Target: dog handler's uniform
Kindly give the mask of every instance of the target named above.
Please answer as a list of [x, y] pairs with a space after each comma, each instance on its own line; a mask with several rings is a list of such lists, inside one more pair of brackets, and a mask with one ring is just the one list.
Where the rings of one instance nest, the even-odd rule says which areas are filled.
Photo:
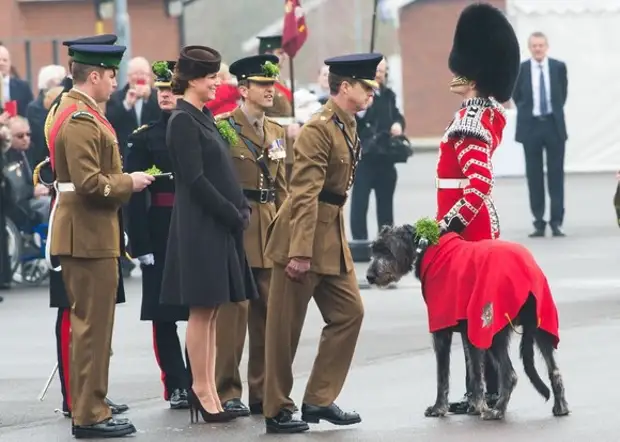
[[437, 221], [445, 221], [449, 230], [460, 234], [468, 240], [494, 239], [499, 237], [499, 222], [491, 197], [493, 182], [491, 157], [501, 141], [506, 121], [504, 109], [500, 103], [510, 100], [519, 70], [520, 56], [518, 41], [513, 29], [501, 11], [487, 4], [475, 4], [465, 9], [459, 18], [449, 59], [449, 66], [455, 77], [451, 83], [451, 87], [474, 85], [479, 96], [464, 101], [448, 127], [440, 145], [436, 179], [437, 197]]
[[493, 187], [493, 176], [491, 158], [496, 148], [501, 142], [506, 121], [505, 112], [502, 106], [492, 98], [480, 98], [476, 97], [465, 100], [446, 132], [440, 145], [436, 182], [437, 192], [437, 219], [445, 221], [449, 229], [461, 234], [465, 240], [497, 239], [500, 233], [498, 216], [491, 195]]
[[[500, 234], [499, 219], [491, 197], [494, 182], [491, 159], [496, 148], [501, 143], [506, 120], [504, 109], [500, 103], [509, 101], [519, 72], [520, 60], [520, 51], [516, 34], [502, 11], [488, 4], [474, 4], [464, 9], [459, 18], [455, 32], [453, 45], [449, 58], [449, 66], [454, 75], [450, 86], [455, 88], [474, 85], [478, 96], [465, 99], [449, 125], [440, 144], [436, 178], [437, 198], [437, 220], [446, 224], [448, 231], [458, 233], [466, 240], [475, 241], [498, 238]], [[485, 374], [488, 394], [497, 394], [497, 374], [491, 362], [487, 360]], [[450, 404], [450, 411], [463, 413], [467, 411], [468, 400]]]

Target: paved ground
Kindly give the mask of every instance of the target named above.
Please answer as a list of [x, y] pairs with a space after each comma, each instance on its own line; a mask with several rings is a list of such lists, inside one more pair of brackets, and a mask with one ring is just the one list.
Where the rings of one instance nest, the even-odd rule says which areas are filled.
[[[613, 175], [573, 175], [567, 178], [567, 238], [531, 240], [526, 237], [531, 227], [524, 179], [498, 180], [495, 192], [504, 238], [519, 241], [530, 247], [548, 274], [561, 315], [561, 339], [559, 359], [566, 383], [567, 395], [573, 414], [560, 420], [551, 416], [551, 403], [544, 403], [530, 386], [515, 355], [515, 365], [521, 377], [505, 423], [483, 422], [475, 418], [453, 416], [440, 420], [424, 419], [422, 410], [434, 400], [434, 364], [419, 287], [412, 276], [406, 277], [395, 290], [364, 290], [366, 317], [351, 374], [338, 403], [345, 408], [354, 408], [363, 415], [363, 424], [350, 428], [335, 428], [323, 423], [305, 435], [291, 436], [292, 440], [399, 442], [500, 441], [547, 440], [551, 442], [585, 441], [617, 442], [617, 389], [606, 380], [616, 379], [620, 355], [620, 281], [618, 251], [620, 231], [615, 223], [611, 202], [615, 183]], [[55, 362], [54, 331], [55, 312], [47, 308], [47, 288], [14, 290], [6, 295], [0, 309], [0, 440], [8, 442], [50, 442], [71, 440], [68, 420], [53, 413], [60, 404], [59, 382], [55, 380], [44, 403], [36, 400]], [[128, 303], [118, 308], [111, 373], [110, 397], [131, 405], [130, 416], [138, 428], [140, 441], [267, 440], [261, 419], [246, 418], [225, 426], [190, 425], [187, 412], [170, 412], [160, 398], [161, 389], [150, 340], [150, 324], [138, 322], [140, 298], [138, 275], [127, 282]], [[398, 223], [410, 222], [423, 215], [432, 215], [434, 209], [432, 181], [436, 156], [423, 153], [399, 169], [396, 216]], [[294, 398], [301, 399], [322, 324], [316, 308], [311, 308], [295, 366], [296, 380]], [[452, 397], [462, 395], [464, 368], [460, 348], [454, 350]], [[366, 265], [359, 265], [358, 274], [362, 279]]]

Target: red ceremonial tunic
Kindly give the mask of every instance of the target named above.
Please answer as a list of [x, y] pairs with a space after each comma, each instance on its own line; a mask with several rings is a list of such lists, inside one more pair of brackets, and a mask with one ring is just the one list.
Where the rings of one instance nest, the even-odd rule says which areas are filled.
[[433, 332], [457, 325], [457, 321], [468, 320], [468, 336], [473, 345], [481, 349], [488, 349], [491, 345], [493, 337], [516, 317], [531, 292], [535, 298], [539, 327], [554, 336], [556, 349], [559, 341], [559, 322], [558, 313], [546, 277], [528, 250], [520, 244], [499, 240], [466, 241], [456, 233], [450, 232], [441, 237], [438, 245], [427, 248], [420, 265], [420, 277], [422, 284], [422, 291], [427, 307], [429, 331]]
[[501, 141], [506, 121], [504, 108], [495, 99], [481, 98], [473, 98], [464, 101], [460, 109], [447, 129], [439, 148], [439, 156], [437, 166], [437, 209], [436, 220], [445, 220], [450, 230], [458, 232], [467, 240], [475, 241], [485, 239], [495, 239], [499, 237], [499, 220], [491, 196], [492, 189], [494, 185], [491, 158]]

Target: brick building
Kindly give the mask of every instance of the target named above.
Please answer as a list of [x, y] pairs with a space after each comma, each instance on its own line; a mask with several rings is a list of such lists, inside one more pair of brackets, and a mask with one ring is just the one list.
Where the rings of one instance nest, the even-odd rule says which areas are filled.
[[[258, 48], [257, 36], [278, 34], [282, 32], [284, 9], [284, 0], [254, 0], [245, 2], [237, 1], [218, 2], [216, 14], [211, 1], [197, 1], [186, 7], [185, 22], [186, 39], [188, 44], [206, 44], [221, 51], [224, 61], [229, 63], [238, 58], [255, 54]], [[325, 58], [346, 53], [369, 50], [374, 0], [300, 0], [305, 11], [308, 30], [308, 39], [295, 58], [295, 76], [298, 87], [315, 81], [320, 68]], [[375, 49], [389, 56], [397, 52], [396, 32], [391, 24], [378, 21]], [[283, 78], [288, 79], [288, 68], [283, 69]]]
[[[375, 49], [391, 58], [400, 56], [402, 71], [401, 87], [404, 112], [408, 123], [407, 134], [416, 140], [417, 145], [435, 146], [460, 101], [458, 97], [450, 93], [448, 87], [451, 77], [447, 64], [455, 26], [460, 12], [473, 0], [383, 0], [382, 5], [394, 11], [399, 17], [397, 28], [390, 20], [377, 20], [377, 36]], [[295, 59], [295, 75], [298, 87], [315, 81], [318, 68], [326, 57], [349, 52], [368, 51], [374, 0], [302, 0], [309, 31], [308, 40]], [[188, 43], [210, 44], [221, 50], [226, 62], [253, 53], [257, 50], [256, 35], [269, 35], [282, 32], [283, 1], [255, 0], [251, 3], [225, 2], [218, 7], [218, 14], [211, 14], [212, 7], [209, 2], [196, 2], [187, 8], [185, 26]], [[507, 0], [485, 0], [505, 10]], [[283, 77], [288, 78], [288, 70], [284, 68]]]
[[[435, 144], [444, 131], [460, 102], [460, 98], [449, 92], [449, 83], [452, 77], [448, 67], [448, 57], [452, 44], [454, 31], [460, 12], [468, 5], [475, 2], [469, 0], [400, 0], [398, 37], [401, 50], [404, 111], [408, 127], [407, 132], [411, 138], [427, 138], [419, 141], [423, 144]], [[505, 11], [506, 0], [485, 0]]]
[[[0, 0], [0, 40], [11, 52], [12, 62], [18, 73], [23, 79], [30, 79], [34, 90], [37, 86], [36, 82], [39, 69], [43, 66], [56, 62], [66, 66], [66, 50], [60, 43], [66, 39], [95, 34], [96, 14], [93, 0]], [[179, 49], [179, 19], [167, 16], [163, 1], [147, 0], [128, 0], [128, 8], [131, 19], [132, 56], [141, 55], [150, 60], [177, 57]], [[114, 33], [114, 22], [107, 19], [104, 23], [104, 32]], [[57, 41], [55, 57], [53, 40]], [[27, 52], [27, 41], [29, 45], [29, 58]]]

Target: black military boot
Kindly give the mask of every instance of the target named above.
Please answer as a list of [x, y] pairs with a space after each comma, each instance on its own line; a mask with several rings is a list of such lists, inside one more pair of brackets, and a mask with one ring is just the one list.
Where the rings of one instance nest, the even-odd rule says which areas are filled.
[[466, 414], [468, 410], [469, 406], [469, 400], [472, 393], [466, 393], [460, 401], [449, 403], [448, 412], [455, 414]]
[[89, 425], [72, 425], [72, 435], [77, 439], [111, 438], [123, 437], [135, 433], [137, 431], [133, 424], [127, 419], [123, 418], [119, 419], [114, 418], [110, 418], [98, 423]]
[[361, 422], [361, 418], [359, 414], [355, 412], [346, 412], [342, 410], [334, 403], [328, 406], [317, 406], [303, 403], [302, 408], [302, 420], [309, 423], [319, 423], [321, 419], [336, 425], [349, 425], [356, 424]]
[[106, 403], [110, 408], [113, 415], [121, 414], [129, 410], [129, 407], [125, 404], [117, 404], [112, 401], [108, 398], [106, 398], [105, 401]]
[[170, 409], [188, 409], [189, 407], [187, 392], [186, 390], [176, 389], [175, 388], [169, 398]]
[[281, 409], [279, 413], [275, 417], [269, 418], [265, 418], [266, 430], [267, 433], [300, 433], [309, 430], [309, 427], [307, 423], [301, 420], [295, 419], [291, 410], [285, 409]]
[[223, 410], [228, 412], [238, 417], [244, 417], [250, 415], [251, 411], [238, 397], [234, 399], [230, 399], [222, 403]]

